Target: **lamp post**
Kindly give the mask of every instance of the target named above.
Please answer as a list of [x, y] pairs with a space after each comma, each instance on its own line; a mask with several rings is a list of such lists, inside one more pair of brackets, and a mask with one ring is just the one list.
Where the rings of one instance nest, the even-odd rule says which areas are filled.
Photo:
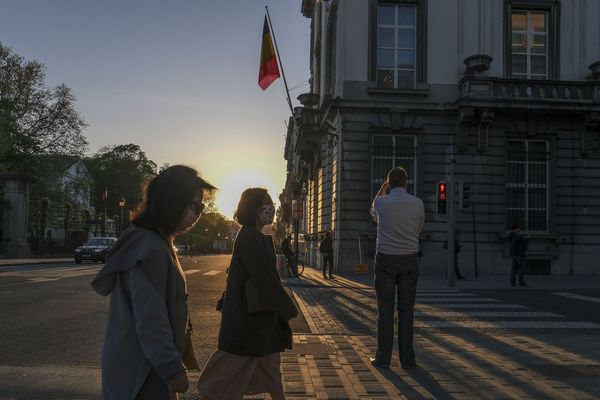
[[125, 202], [123, 195], [121, 195], [121, 197], [118, 202], [118, 204], [121, 210], [120, 223], [119, 235], [122, 233], [123, 229], [123, 217]]

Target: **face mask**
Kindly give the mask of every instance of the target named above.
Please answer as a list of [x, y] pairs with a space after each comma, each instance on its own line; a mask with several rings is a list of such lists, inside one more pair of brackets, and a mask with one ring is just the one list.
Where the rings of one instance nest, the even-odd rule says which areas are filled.
[[260, 212], [259, 217], [260, 222], [264, 225], [268, 225], [272, 224], [274, 219], [275, 213], [275, 209], [273, 205], [263, 205]]

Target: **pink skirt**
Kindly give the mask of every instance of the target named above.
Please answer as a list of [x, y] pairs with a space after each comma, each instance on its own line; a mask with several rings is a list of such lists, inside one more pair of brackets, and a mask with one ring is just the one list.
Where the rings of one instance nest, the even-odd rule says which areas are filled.
[[274, 353], [261, 357], [252, 357], [240, 356], [217, 350], [210, 358], [198, 378], [197, 389], [202, 398], [213, 400], [239, 400], [246, 394], [251, 395], [263, 393], [269, 393], [273, 400], [285, 399], [280, 368], [281, 358], [279, 353]]

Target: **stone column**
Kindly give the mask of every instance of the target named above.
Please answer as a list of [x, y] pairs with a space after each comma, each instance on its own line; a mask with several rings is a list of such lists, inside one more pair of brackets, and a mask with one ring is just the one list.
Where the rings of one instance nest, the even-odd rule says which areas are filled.
[[5, 181], [4, 194], [4, 201], [7, 207], [4, 209], [3, 224], [2, 250], [8, 257], [15, 258], [26, 258], [30, 256], [30, 247], [27, 241], [27, 232], [29, 209], [28, 211], [29, 193], [29, 184], [31, 180], [25, 175], [17, 173], [3, 173], [0, 178]]

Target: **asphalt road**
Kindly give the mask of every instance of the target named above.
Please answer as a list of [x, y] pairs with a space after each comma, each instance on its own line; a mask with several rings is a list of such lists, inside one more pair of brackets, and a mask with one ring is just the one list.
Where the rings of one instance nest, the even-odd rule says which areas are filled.
[[[0, 347], [0, 399], [88, 399], [99, 398], [100, 386], [100, 350], [105, 328], [109, 298], [97, 295], [90, 287], [90, 283], [101, 264], [68, 264], [4, 267], [0, 271]], [[214, 307], [223, 290], [230, 256], [203, 256], [180, 259], [187, 276], [191, 315], [194, 326], [194, 346], [198, 360], [202, 365], [216, 348], [216, 342], [220, 317]]]

